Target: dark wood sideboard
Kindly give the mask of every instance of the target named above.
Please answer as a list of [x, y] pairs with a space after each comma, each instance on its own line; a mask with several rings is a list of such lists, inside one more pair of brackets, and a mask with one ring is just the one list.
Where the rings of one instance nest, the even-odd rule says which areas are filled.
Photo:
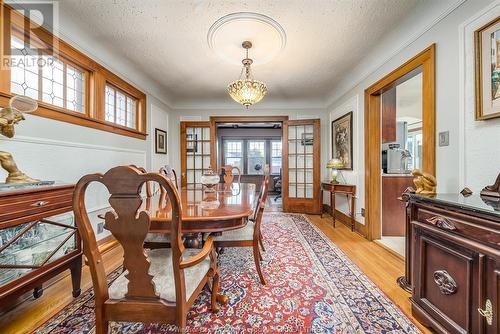
[[72, 274], [73, 296], [77, 297], [80, 293], [80, 286], [82, 263], [82, 252], [80, 239], [74, 221], [72, 213], [72, 200], [74, 185], [64, 185], [56, 184], [50, 186], [32, 187], [10, 190], [0, 190], [0, 308], [6, 307], [12, 300], [31, 290], [35, 298], [41, 297], [43, 291], [42, 284], [62, 271], [70, 269]]
[[459, 194], [441, 194], [429, 196], [408, 194], [407, 217], [407, 275], [405, 279], [412, 291], [411, 302], [413, 315], [425, 325], [431, 327], [438, 333], [499, 333], [500, 271], [500, 201], [475, 195], [465, 197]]

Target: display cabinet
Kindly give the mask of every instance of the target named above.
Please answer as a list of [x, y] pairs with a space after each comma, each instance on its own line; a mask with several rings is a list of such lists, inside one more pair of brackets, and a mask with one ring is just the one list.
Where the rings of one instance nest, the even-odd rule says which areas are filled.
[[80, 293], [80, 285], [82, 261], [82, 253], [80, 240], [72, 212], [72, 198], [74, 186], [70, 185], [55, 184], [50, 186], [24, 187], [12, 189], [0, 189], [0, 304], [4, 305], [8, 298], [17, 297], [32, 289], [35, 299], [43, 294], [43, 283], [63, 271], [71, 269], [73, 288], [73, 296], [77, 297]]

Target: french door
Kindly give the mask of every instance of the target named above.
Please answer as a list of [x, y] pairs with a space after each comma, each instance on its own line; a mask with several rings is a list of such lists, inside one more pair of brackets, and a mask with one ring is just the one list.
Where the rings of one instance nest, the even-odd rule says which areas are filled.
[[212, 141], [214, 138], [210, 124], [210, 122], [199, 121], [199, 122], [180, 122], [181, 130], [181, 187], [201, 187], [201, 176], [211, 168], [216, 168], [213, 163], [215, 162], [214, 156], [214, 152], [212, 152]]
[[288, 120], [283, 123], [283, 185], [282, 190], [283, 208], [285, 212], [292, 212], [314, 214], [321, 214], [320, 187], [320, 119], [312, 119], [310, 120]]

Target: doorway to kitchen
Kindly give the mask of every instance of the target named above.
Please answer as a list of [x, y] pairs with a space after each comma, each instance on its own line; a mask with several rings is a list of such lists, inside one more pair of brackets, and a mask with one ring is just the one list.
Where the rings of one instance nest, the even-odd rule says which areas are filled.
[[400, 195], [409, 187], [413, 187], [413, 177], [410, 171], [422, 168], [422, 67], [420, 66], [405, 77], [406, 81], [400, 82], [381, 94], [381, 110], [382, 126], [381, 130], [382, 144], [381, 159], [382, 163], [381, 210], [382, 217], [381, 222], [382, 227], [380, 243], [402, 257], [405, 255], [405, 205]]
[[365, 90], [365, 186], [366, 232], [368, 239], [375, 241], [402, 257], [407, 258], [411, 256], [405, 242], [410, 236], [407, 226], [405, 205], [401, 198], [403, 191], [413, 184], [410, 172], [414, 169], [420, 169], [435, 176], [435, 83], [434, 62], [435, 46], [432, 45]]

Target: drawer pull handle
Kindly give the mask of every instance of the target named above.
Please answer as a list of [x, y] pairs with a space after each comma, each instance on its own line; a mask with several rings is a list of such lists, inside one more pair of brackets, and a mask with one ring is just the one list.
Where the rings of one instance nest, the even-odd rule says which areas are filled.
[[41, 207], [46, 205], [50, 203], [47, 201], [38, 201], [36, 202], [31, 204], [31, 206], [36, 207]]
[[447, 230], [456, 230], [456, 228], [452, 222], [451, 222], [447, 219], [441, 216], [433, 216], [435, 217], [428, 218], [426, 221], [431, 224], [437, 227]]
[[485, 305], [485, 309], [478, 308], [478, 313], [486, 319], [488, 325], [492, 325], [493, 313], [493, 308], [490, 299], [487, 299]]
[[456, 293], [458, 287], [457, 284], [450, 274], [445, 270], [438, 270], [433, 273], [434, 280], [440, 291], [443, 295], [451, 295], [455, 293]]

